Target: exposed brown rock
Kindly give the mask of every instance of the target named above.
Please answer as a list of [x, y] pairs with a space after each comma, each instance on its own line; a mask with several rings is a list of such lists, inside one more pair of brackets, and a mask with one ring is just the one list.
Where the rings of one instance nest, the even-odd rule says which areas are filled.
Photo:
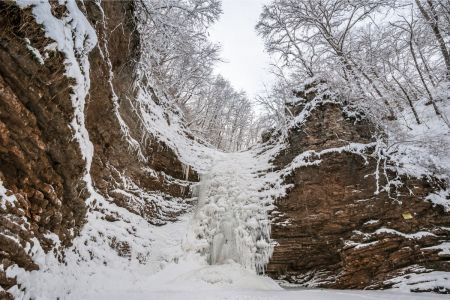
[[[68, 125], [73, 115], [70, 94], [71, 81], [64, 76], [63, 57], [60, 53], [55, 52], [49, 57], [45, 65], [39, 64], [27, 48], [25, 38], [29, 39], [41, 49], [52, 42], [44, 36], [41, 28], [35, 22], [30, 10], [21, 10], [11, 2], [0, 2], [0, 68], [0, 181], [17, 199], [16, 203], [0, 210], [0, 259], [4, 267], [15, 264], [27, 270], [36, 270], [38, 267], [24, 249], [27, 243], [32, 244], [31, 238], [37, 237], [46, 251], [51, 250], [52, 243], [44, 237], [45, 232], [53, 232], [59, 236], [63, 244], [67, 246], [83, 225], [85, 213], [83, 186], [81, 179], [84, 163], [77, 144], [72, 141], [72, 132]], [[1, 286], [9, 288], [15, 280], [6, 277], [0, 269]]]
[[[374, 172], [377, 162], [374, 149], [369, 147], [365, 156], [348, 152], [323, 154], [319, 165], [297, 168], [285, 182], [295, 184], [286, 197], [277, 201], [277, 213], [273, 214], [272, 237], [279, 242], [267, 271], [272, 276], [294, 282], [336, 288], [383, 288], [387, 279], [397, 276], [415, 264], [429, 269], [450, 271], [449, 258], [427, 248], [449, 240], [450, 215], [423, 199], [441, 184], [438, 180], [400, 176], [403, 185], [392, 191], [376, 194]], [[86, 165], [69, 125], [74, 115], [70, 96], [74, 82], [65, 76], [64, 58], [61, 52], [51, 52], [42, 66], [26, 45], [25, 37], [40, 51], [53, 42], [45, 36], [43, 30], [35, 21], [30, 9], [20, 10], [14, 2], [0, 1], [0, 133], [0, 181], [17, 200], [0, 209], [0, 281], [0, 285], [6, 290], [16, 284], [15, 279], [7, 277], [3, 270], [14, 264], [31, 272], [39, 267], [25, 250], [35, 236], [46, 252], [55, 247], [44, 235], [55, 232], [61, 240], [66, 248], [83, 227], [87, 210], [85, 201], [88, 196], [82, 179]], [[91, 171], [94, 187], [107, 199], [154, 224], [163, 224], [174, 219], [190, 205], [184, 201], [189, 195], [189, 182], [198, 180], [196, 173], [190, 170], [186, 179], [185, 169], [175, 152], [144, 130], [136, 109], [135, 70], [140, 51], [139, 37], [135, 28], [132, 1], [103, 1], [101, 10], [94, 1], [78, 2], [98, 34], [99, 42], [90, 55], [91, 73], [91, 88], [85, 113], [87, 129], [95, 149]], [[350, 142], [371, 143], [376, 129], [366, 120], [356, 120], [348, 117], [337, 103], [325, 103], [314, 110], [305, 124], [290, 131], [288, 148], [276, 158], [275, 163], [282, 169], [299, 154], [309, 150], [317, 151], [346, 145]], [[130, 244], [108, 236], [110, 246], [121, 256], [130, 257]], [[121, 216], [93, 204], [90, 208], [103, 212], [103, 219], [109, 222], [118, 222]], [[153, 195], [180, 205], [180, 209], [172, 210], [161, 207], [152, 200]], [[52, 0], [52, 13], [59, 19], [66, 13], [66, 8]], [[121, 129], [118, 114], [127, 125], [129, 137], [139, 143], [132, 147]], [[305, 107], [293, 106], [291, 112], [298, 113]], [[416, 238], [411, 235], [421, 231], [430, 233]], [[388, 178], [395, 178], [398, 174], [388, 171]], [[297, 93], [309, 101], [312, 95]], [[0, 292], [0, 299], [10, 296]], [[382, 177], [380, 184], [385, 185], [387, 181]]]
[[[403, 185], [396, 188], [392, 186], [389, 194], [385, 191], [376, 194], [376, 180], [375, 176], [377, 157], [374, 147], [368, 147], [364, 156], [347, 152], [331, 152], [320, 156], [321, 164], [299, 167], [286, 179], [286, 183], [294, 184], [288, 195], [276, 202], [276, 210], [272, 215], [272, 238], [279, 243], [266, 270], [273, 277], [304, 285], [334, 288], [385, 288], [387, 280], [404, 273], [406, 268], [418, 265], [431, 270], [450, 271], [449, 257], [438, 255], [439, 250], [429, 250], [423, 249], [450, 240], [450, 213], [446, 213], [442, 207], [435, 207], [424, 198], [440, 187], [441, 182], [435, 179], [398, 176]], [[274, 161], [282, 169], [298, 155], [308, 150], [319, 152], [326, 149], [341, 147], [353, 143], [369, 144], [374, 141], [375, 127], [366, 120], [359, 121], [346, 115], [340, 104], [325, 101], [314, 109], [304, 123], [289, 132], [289, 146]], [[391, 180], [397, 177], [393, 170], [387, 170], [387, 175]], [[382, 175], [379, 184], [384, 187], [388, 182]], [[413, 236], [419, 232], [427, 232], [422, 236]]]
[[[55, 233], [60, 237], [63, 247], [67, 247], [83, 227], [87, 210], [85, 202], [88, 195], [83, 179], [85, 164], [70, 126], [74, 113], [70, 97], [74, 80], [65, 76], [64, 55], [57, 51], [47, 51], [49, 56], [42, 65], [28, 48], [26, 39], [43, 54], [45, 47], [54, 42], [45, 36], [43, 29], [36, 22], [30, 9], [21, 10], [13, 1], [0, 1], [0, 181], [17, 199], [15, 204], [0, 210], [0, 264], [4, 265], [0, 273], [0, 285], [6, 290], [15, 284], [15, 280], [6, 276], [3, 271], [13, 263], [29, 271], [39, 268], [24, 249], [34, 236], [38, 239], [45, 251], [50, 251], [53, 247], [52, 242], [44, 237], [48, 233]], [[148, 134], [139, 123], [140, 117], [133, 108], [135, 93], [134, 85], [136, 63], [139, 57], [139, 38], [134, 21], [133, 1], [102, 1], [102, 10], [93, 0], [78, 3], [97, 32], [99, 43], [90, 54], [91, 74], [91, 88], [85, 112], [87, 129], [95, 151], [91, 171], [94, 186], [104, 197], [155, 224], [162, 224], [175, 219], [183, 210], [166, 210], [152, 201], [151, 195], [158, 195], [164, 200], [177, 202], [181, 208], [190, 206], [183, 201], [190, 194], [189, 181], [198, 181], [196, 172], [191, 170], [185, 179], [184, 167], [173, 150]], [[130, 136], [138, 142], [138, 149], [131, 147], [121, 131], [116, 111], [127, 124]], [[111, 245], [122, 257], [130, 254], [130, 245], [111, 239]], [[59, 19], [66, 14], [66, 7], [55, 1], [51, 1], [52, 12]], [[104, 219], [114, 223], [121, 217], [94, 205], [91, 209], [103, 211], [105, 215]], [[117, 107], [113, 99], [113, 91], [117, 96]], [[113, 73], [112, 86], [108, 80]], [[156, 172], [149, 175], [150, 168]]]

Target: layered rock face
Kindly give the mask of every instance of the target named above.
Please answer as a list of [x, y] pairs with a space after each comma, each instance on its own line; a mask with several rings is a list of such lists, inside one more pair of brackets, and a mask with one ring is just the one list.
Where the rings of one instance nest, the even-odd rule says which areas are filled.
[[[45, 251], [56, 250], [63, 252], [84, 227], [87, 211], [98, 211], [104, 220], [112, 222], [119, 220], [122, 216], [109, 211], [94, 201], [85, 202], [92, 195], [87, 184], [91, 182], [95, 191], [104, 199], [141, 217], [153, 224], [161, 224], [174, 219], [189, 206], [184, 200], [189, 196], [190, 181], [197, 181], [197, 174], [181, 163], [174, 149], [170, 148], [145, 129], [140, 112], [146, 108], [136, 102], [136, 66], [139, 60], [139, 37], [134, 20], [134, 7], [131, 1], [86, 1], [77, 4], [95, 30], [98, 41], [89, 54], [90, 69], [80, 68], [86, 78], [90, 78], [91, 86], [85, 100], [84, 121], [75, 115], [74, 96], [78, 84], [68, 73], [67, 54], [63, 53], [53, 39], [46, 35], [43, 20], [37, 20], [32, 6], [22, 9], [14, 2], [0, 1], [0, 193], [2, 198], [0, 210], [0, 285], [5, 290], [16, 284], [14, 277], [9, 279], [4, 272], [9, 266], [16, 265], [28, 271], [39, 269], [32, 257], [33, 244], [39, 243]], [[51, 4], [51, 18], [65, 24], [79, 26], [80, 20], [70, 20], [74, 8], [54, 1]], [[92, 159], [75, 138], [74, 123], [83, 121], [93, 145]], [[61, 242], [61, 249], [54, 249], [54, 233]], [[150, 100], [158, 104], [159, 98], [154, 93]], [[75, 51], [76, 59], [88, 54]]]
[[[290, 107], [302, 120], [291, 128], [288, 134], [288, 147], [277, 156], [274, 162], [280, 169], [289, 167], [293, 170], [284, 182], [292, 185], [285, 197], [276, 201], [276, 209], [272, 214], [272, 238], [278, 243], [266, 272], [273, 277], [306, 286], [315, 286], [333, 288], [386, 288], [395, 284], [396, 280], [389, 280], [402, 275], [435, 271], [450, 271], [450, 254], [444, 250], [450, 239], [450, 212], [426, 200], [427, 196], [441, 188], [444, 184], [433, 178], [418, 178], [397, 172], [393, 162], [382, 150], [376, 138], [377, 130], [368, 120], [349, 115], [342, 105], [324, 98], [318, 102], [313, 88], [309, 92], [299, 93], [299, 104]], [[439, 283], [431, 282], [426, 289], [445, 293], [449, 291], [439, 287]], [[411, 284], [410, 289], [419, 291], [424, 289]]]
[[[53, 42], [44, 36], [40, 26], [36, 24], [30, 10], [23, 11], [12, 2], [1, 2], [0, 33], [0, 123], [1, 130], [0, 155], [0, 178], [8, 196], [13, 194], [18, 201], [2, 205], [1, 213], [0, 258], [5, 269], [12, 264], [16, 264], [28, 270], [33, 270], [38, 268], [25, 249], [27, 243], [33, 243], [32, 239], [37, 237], [48, 251], [51, 247], [51, 241], [45, 238], [45, 233], [52, 232], [57, 234], [66, 245], [70, 243], [70, 239], [80, 231], [86, 211], [82, 178], [85, 164], [77, 143], [72, 140], [73, 134], [69, 125], [74, 113], [70, 97], [72, 81], [65, 76], [64, 57], [60, 52], [52, 52], [45, 65], [41, 65], [27, 47], [30, 42], [42, 49]], [[0, 284], [7, 288], [14, 283], [3, 275]]]
[[[178, 211], [159, 207], [151, 201], [152, 196], [157, 194], [159, 198], [187, 198], [189, 194], [189, 180], [198, 181], [198, 176], [191, 168], [182, 164], [172, 148], [160, 141], [145, 130], [140, 113], [141, 104], [136, 101], [137, 96], [135, 68], [139, 60], [140, 50], [139, 37], [134, 20], [134, 5], [132, 1], [103, 1], [100, 7], [93, 0], [85, 3], [86, 14], [96, 30], [99, 41], [90, 56], [92, 88], [90, 92], [87, 114], [87, 127], [94, 146], [94, 157], [91, 172], [95, 186], [105, 195], [113, 200], [117, 205], [122, 206], [143, 217], [153, 224], [163, 224], [167, 221], [173, 221], [183, 210]], [[156, 103], [161, 103], [156, 94], [151, 94], [151, 100]]]

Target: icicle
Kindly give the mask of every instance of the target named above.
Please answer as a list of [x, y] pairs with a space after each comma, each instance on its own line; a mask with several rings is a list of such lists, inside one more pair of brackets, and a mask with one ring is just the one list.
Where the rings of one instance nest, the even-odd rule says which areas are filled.
[[182, 163], [181, 162], [182, 168], [182, 172], [184, 176], [184, 180], [188, 180], [190, 171], [190, 165], [189, 165]]

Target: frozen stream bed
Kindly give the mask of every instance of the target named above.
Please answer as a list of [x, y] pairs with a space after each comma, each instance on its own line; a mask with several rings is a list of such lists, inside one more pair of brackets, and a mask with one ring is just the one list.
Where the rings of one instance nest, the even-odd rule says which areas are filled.
[[134, 283], [119, 273], [109, 279], [113, 281], [105, 282], [104, 288], [96, 290], [89, 289], [86, 293], [69, 299], [116, 299], [139, 300], [137, 299], [160, 300], [207, 300], [211, 299], [224, 300], [320, 300], [330, 299], [335, 300], [408, 300], [445, 299], [443, 295], [402, 293], [398, 291], [355, 291], [283, 289], [270, 279], [244, 270], [237, 264], [228, 264], [212, 266], [202, 265], [193, 261], [167, 266], [165, 270], [148, 277], [136, 276]]

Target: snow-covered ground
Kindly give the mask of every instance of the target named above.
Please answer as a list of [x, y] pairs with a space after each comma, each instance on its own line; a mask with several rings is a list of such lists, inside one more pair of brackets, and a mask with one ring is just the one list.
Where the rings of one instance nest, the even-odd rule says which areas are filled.
[[372, 291], [349, 291], [327, 290], [273, 290], [251, 289], [238, 289], [230, 288], [228, 289], [188, 290], [187, 291], [173, 290], [135, 291], [125, 294], [116, 294], [111, 293], [105, 296], [106, 298], [96, 297], [83, 299], [123, 299], [134, 300], [140, 299], [163, 300], [195, 300], [199, 299], [206, 300], [420, 300], [445, 299], [444, 296], [416, 294], [413, 295], [388, 292]]
[[231, 263], [220, 265], [203, 265], [197, 260], [169, 264], [163, 271], [150, 276], [145, 276], [145, 273], [137, 273], [132, 277], [127, 277], [118, 270], [112, 274], [105, 274], [101, 277], [93, 278], [83, 292], [70, 295], [66, 299], [81, 299], [92, 300], [113, 299], [142, 300], [146, 299], [153, 300], [167, 300], [171, 299], [182, 300], [195, 300], [199, 299], [206, 300], [212, 299], [223, 300], [308, 300], [364, 300], [376, 299], [391, 300], [412, 300], [441, 299], [446, 296], [431, 294], [415, 294], [390, 291], [351, 291], [331, 290], [281, 289], [270, 277], [258, 276], [235, 263]]

